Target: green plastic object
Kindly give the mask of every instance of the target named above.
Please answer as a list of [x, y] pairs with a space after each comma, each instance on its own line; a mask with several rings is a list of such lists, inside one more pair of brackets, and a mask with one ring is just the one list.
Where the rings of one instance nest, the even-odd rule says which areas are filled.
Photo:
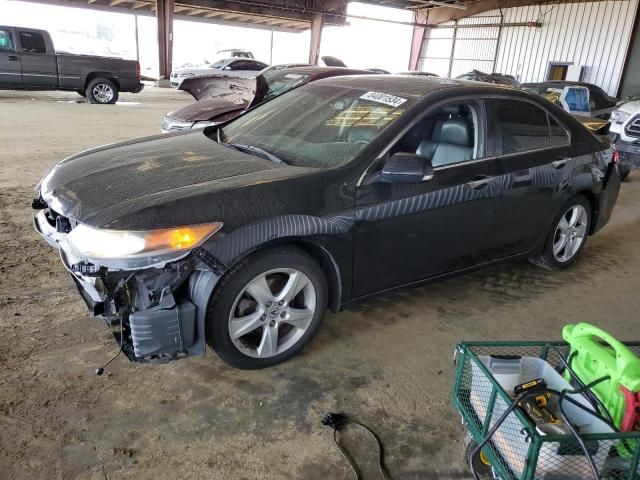
[[570, 353], [571, 367], [583, 383], [587, 384], [604, 376], [611, 378], [596, 385], [592, 390], [607, 409], [615, 424], [619, 429], [625, 413], [626, 401], [620, 387], [622, 385], [632, 392], [640, 392], [640, 357], [608, 333], [596, 326], [584, 322], [573, 325], [566, 325], [563, 329], [563, 337], [570, 345], [571, 349]]

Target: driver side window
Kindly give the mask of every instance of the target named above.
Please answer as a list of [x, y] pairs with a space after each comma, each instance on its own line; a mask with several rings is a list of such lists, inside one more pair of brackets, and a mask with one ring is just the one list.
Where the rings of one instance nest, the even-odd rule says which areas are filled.
[[457, 164], [482, 157], [483, 142], [479, 142], [479, 103], [474, 101], [451, 104], [441, 107], [418, 121], [390, 151], [391, 155], [399, 152], [416, 154], [428, 158], [434, 168]]
[[12, 51], [16, 50], [13, 42], [12, 35], [10, 31], [0, 29], [0, 50]]

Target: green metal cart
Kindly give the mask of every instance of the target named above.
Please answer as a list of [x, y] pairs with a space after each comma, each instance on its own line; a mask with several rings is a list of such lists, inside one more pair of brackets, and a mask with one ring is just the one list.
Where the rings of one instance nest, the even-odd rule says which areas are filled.
[[[475, 470], [481, 478], [494, 478], [504, 480], [560, 480], [587, 480], [593, 478], [584, 450], [573, 435], [540, 435], [531, 421], [518, 407], [505, 417], [503, 422], [476, 457], [467, 459], [479, 467]], [[551, 367], [560, 369], [569, 352], [569, 344], [562, 342], [467, 342], [458, 344], [455, 351], [456, 377], [452, 400], [466, 428], [467, 455], [472, 454], [474, 446], [480, 444], [490, 430], [514, 400], [504, 391], [481, 359], [490, 356], [515, 356], [540, 358], [549, 363]], [[580, 435], [602, 479], [611, 480], [640, 480], [640, 432], [621, 433], [613, 432]], [[640, 354], [640, 343], [624, 343], [635, 352]]]

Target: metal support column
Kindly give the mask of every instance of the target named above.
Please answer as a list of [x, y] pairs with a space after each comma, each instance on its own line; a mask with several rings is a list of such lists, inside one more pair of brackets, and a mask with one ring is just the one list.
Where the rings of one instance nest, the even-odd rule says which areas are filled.
[[156, 8], [159, 54], [159, 77], [158, 86], [168, 86], [171, 71], [172, 70], [173, 33], [174, 0], [156, 0]]
[[449, 64], [447, 78], [451, 78], [452, 71], [455, 51], [456, 39], [457, 35], [458, 21], [456, 20], [454, 21], [452, 42], [450, 55]]
[[[419, 10], [414, 11], [414, 23], [416, 24], [413, 28], [413, 33], [410, 54], [409, 65], [408, 67], [411, 71], [419, 69], [419, 61], [426, 31], [426, 14], [424, 14]], [[423, 24], [424, 26], [418, 24]]]
[[320, 13], [314, 13], [312, 18], [311, 25], [310, 47], [309, 54], [309, 64], [314, 65], [318, 64], [320, 49], [322, 30], [324, 23], [324, 14]]

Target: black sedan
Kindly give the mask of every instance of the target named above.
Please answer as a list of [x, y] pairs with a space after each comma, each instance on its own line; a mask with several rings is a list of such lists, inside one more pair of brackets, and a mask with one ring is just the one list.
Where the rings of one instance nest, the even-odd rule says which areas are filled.
[[112, 324], [126, 354], [135, 361], [165, 361], [203, 353], [207, 343], [229, 364], [250, 370], [285, 361], [305, 346], [318, 330], [326, 308], [336, 311], [364, 297], [404, 286], [457, 274], [501, 261], [526, 258], [543, 267], [561, 270], [576, 261], [588, 238], [608, 222], [620, 188], [618, 167], [607, 142], [597, 138], [567, 113], [537, 95], [494, 85], [419, 77], [371, 75], [324, 79], [301, 87], [261, 105], [230, 122], [196, 131], [162, 135], [97, 148], [60, 161], [40, 183], [34, 203], [36, 229], [56, 248], [91, 311]]

